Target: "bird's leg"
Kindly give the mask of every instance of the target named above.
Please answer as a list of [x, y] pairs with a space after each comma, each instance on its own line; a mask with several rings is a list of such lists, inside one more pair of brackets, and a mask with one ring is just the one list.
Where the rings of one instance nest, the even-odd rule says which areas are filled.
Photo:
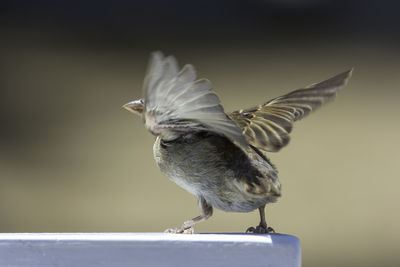
[[270, 232], [274, 233], [275, 232], [273, 228], [272, 227], [268, 227], [266, 222], [265, 215], [265, 205], [264, 205], [260, 207], [259, 206], [260, 219], [260, 223], [256, 228], [252, 227], [249, 227], [246, 231], [246, 233], [272, 233]]
[[199, 197], [198, 199], [198, 203], [200, 211], [200, 215], [190, 220], [184, 222], [180, 228], [171, 228], [164, 231], [167, 233], [176, 233], [183, 234], [181, 233], [189, 234], [193, 234], [194, 230], [193, 226], [197, 223], [205, 220], [212, 216], [213, 210], [212, 206], [211, 206], [207, 203], [203, 197]]

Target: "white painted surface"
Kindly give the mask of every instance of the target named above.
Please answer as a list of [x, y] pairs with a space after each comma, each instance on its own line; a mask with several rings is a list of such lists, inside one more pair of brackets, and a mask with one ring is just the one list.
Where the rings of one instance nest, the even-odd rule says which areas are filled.
[[37, 241], [41, 240], [70, 241], [84, 241], [82, 240], [91, 241], [146, 241], [151, 242], [164, 241], [197, 242], [243, 242], [272, 244], [272, 240], [270, 235], [233, 234], [180, 234], [158, 233], [2, 233], [0, 236], [0, 240], [24, 240]]
[[265, 235], [245, 234], [203, 234], [181, 235], [162, 233], [5, 233], [0, 235], [0, 266], [205, 266], [209, 267], [216, 266], [301, 266], [301, 250], [299, 240], [293, 236], [278, 234]]

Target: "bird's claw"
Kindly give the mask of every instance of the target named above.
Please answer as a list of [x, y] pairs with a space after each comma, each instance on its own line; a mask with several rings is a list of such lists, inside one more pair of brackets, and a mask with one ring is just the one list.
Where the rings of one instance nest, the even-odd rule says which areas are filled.
[[262, 226], [264, 225], [259, 225], [255, 228], [253, 227], [249, 227], [246, 231], [246, 233], [265, 234], [272, 233], [275, 233], [275, 231], [272, 227]]
[[170, 228], [165, 230], [164, 233], [168, 233], [181, 234], [194, 234], [194, 227], [192, 226], [190, 227], [188, 227], [184, 228], [186, 227], [176, 228]]

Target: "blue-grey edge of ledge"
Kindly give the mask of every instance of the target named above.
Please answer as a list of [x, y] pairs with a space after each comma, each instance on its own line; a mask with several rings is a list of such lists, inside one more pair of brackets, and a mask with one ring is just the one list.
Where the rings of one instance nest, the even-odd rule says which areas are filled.
[[228, 266], [288, 266], [301, 266], [301, 248], [299, 239], [294, 236], [282, 234], [194, 234], [190, 235], [186, 234], [146, 233], [0, 233], [0, 266], [138, 266], [142, 267], [149, 266], [217, 266], [221, 267]]

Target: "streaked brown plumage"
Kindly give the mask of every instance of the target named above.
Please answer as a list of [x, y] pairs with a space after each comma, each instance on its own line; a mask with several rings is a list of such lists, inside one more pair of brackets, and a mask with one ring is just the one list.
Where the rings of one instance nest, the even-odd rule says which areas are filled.
[[257, 107], [233, 112], [228, 116], [242, 129], [248, 143], [256, 147], [264, 152], [276, 152], [289, 143], [289, 134], [292, 129], [294, 122], [305, 117], [311, 112], [315, 110], [325, 103], [334, 99], [338, 90], [344, 85], [351, 74], [351, 69], [320, 83], [315, 84], [291, 92], [287, 94], [273, 99]]
[[213, 207], [226, 211], [241, 212], [248, 212], [258, 208], [260, 212], [261, 221], [257, 228], [249, 228], [248, 231], [258, 233], [271, 231], [265, 220], [264, 208], [267, 203], [275, 202], [281, 193], [276, 170], [267, 158], [267, 152], [276, 152], [289, 143], [289, 136], [294, 122], [303, 118], [323, 104], [333, 99], [351, 75], [351, 69], [325, 81], [303, 88], [273, 99], [257, 107], [225, 114], [218, 97], [212, 90], [211, 83], [205, 79], [196, 80], [196, 74], [192, 65], [185, 65], [180, 72], [176, 60], [170, 56], [165, 58], [159, 51], [152, 54], [144, 85], [144, 98], [129, 103], [123, 106], [136, 114], [142, 116], [147, 129], [157, 137], [153, 148], [155, 159], [162, 172], [170, 179], [191, 193], [197, 196], [201, 215], [184, 223], [181, 227], [168, 230], [175, 233], [192, 232], [194, 224], [211, 217]]

